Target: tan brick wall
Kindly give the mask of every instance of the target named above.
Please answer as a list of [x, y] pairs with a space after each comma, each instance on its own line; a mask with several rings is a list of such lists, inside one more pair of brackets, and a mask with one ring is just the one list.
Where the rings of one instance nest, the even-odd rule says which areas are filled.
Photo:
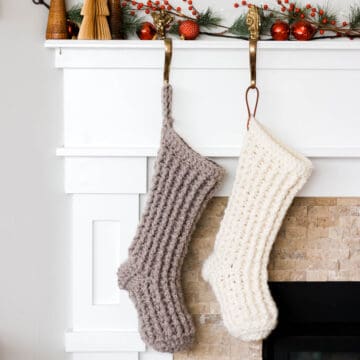
[[[360, 281], [360, 198], [296, 198], [285, 218], [273, 248], [269, 264], [269, 278], [273, 281], [332, 281], [355, 280]], [[227, 198], [215, 198], [210, 203], [200, 220], [194, 233], [189, 252], [184, 264], [183, 279], [183, 285], [187, 304], [194, 317], [197, 329], [196, 343], [191, 351], [175, 354], [174, 360], [261, 360], [261, 343], [244, 343], [228, 335], [222, 324], [218, 305], [209, 286], [202, 280], [200, 270], [203, 262], [211, 252], [217, 231], [227, 202]]]

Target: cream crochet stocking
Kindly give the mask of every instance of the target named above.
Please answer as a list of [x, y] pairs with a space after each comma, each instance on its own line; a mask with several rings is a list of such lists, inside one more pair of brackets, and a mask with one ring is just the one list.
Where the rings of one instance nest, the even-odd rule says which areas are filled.
[[285, 214], [295, 195], [303, 186], [311, 175], [312, 165], [309, 160], [282, 144], [253, 118], [246, 136], [239, 161], [235, 180], [229, 202], [216, 239], [213, 252], [204, 264], [202, 271], [203, 278], [210, 283], [220, 305], [224, 323], [229, 332], [234, 336], [246, 341], [252, 341], [264, 339], [276, 327], [277, 317], [277, 308], [271, 296], [267, 283], [267, 267], [270, 251]]

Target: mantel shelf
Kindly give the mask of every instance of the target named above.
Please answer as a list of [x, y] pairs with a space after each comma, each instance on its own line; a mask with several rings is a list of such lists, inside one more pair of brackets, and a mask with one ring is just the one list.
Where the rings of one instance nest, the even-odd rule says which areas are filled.
[[[163, 49], [164, 45], [161, 41], [122, 40], [109, 40], [105, 41], [97, 40], [47, 40], [44, 46], [48, 48], [69, 49], [135, 49]], [[338, 39], [325, 39], [327, 40], [299, 41], [259, 41], [258, 44], [259, 49], [294, 50], [360, 50], [360, 40]], [[206, 40], [188, 41], [174, 40], [173, 45], [174, 49], [248, 49], [248, 42], [243, 40], [223, 39], [225, 40]]]
[[[159, 69], [163, 68], [164, 45], [162, 41], [121, 40], [98, 41], [70, 40], [51, 40], [44, 43], [47, 48], [55, 49], [55, 64], [57, 68], [80, 69]], [[305, 42], [295, 41], [280, 42], [272, 41], [260, 41], [258, 45], [258, 69], [283, 70], [295, 69], [300, 70], [360, 70], [360, 40], [334, 39], [332, 40], [317, 40]], [[248, 54], [248, 41], [228, 39], [222, 40], [207, 40], [189, 41], [173, 40], [174, 55], [172, 61], [172, 69], [187, 69], [191, 70], [206, 69], [216, 69], [226, 70], [237, 69], [248, 70], [249, 65]]]

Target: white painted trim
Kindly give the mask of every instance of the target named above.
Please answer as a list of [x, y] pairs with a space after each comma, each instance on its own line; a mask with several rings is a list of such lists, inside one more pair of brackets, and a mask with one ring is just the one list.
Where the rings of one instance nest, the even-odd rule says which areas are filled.
[[[97, 40], [49, 40], [45, 41], [45, 48], [74, 49], [115, 49], [164, 49], [163, 41], [119, 40], [101, 41]], [[289, 41], [285, 42], [265, 41], [258, 41], [258, 49], [295, 50], [360, 50], [360, 41], [356, 40], [342, 39], [332, 39], [334, 40], [300, 41]], [[248, 49], [248, 41], [236, 39], [223, 39], [221, 40], [209, 40], [187, 41], [173, 40], [173, 49]]]
[[[55, 66], [59, 68], [72, 69], [159, 69], [163, 67], [163, 58], [164, 46], [162, 41], [142, 41], [138, 40], [116, 41], [76, 41], [68, 40], [58, 41], [52, 40], [45, 43], [45, 47], [57, 49], [55, 59]], [[313, 69], [350, 70], [360, 70], [360, 41], [343, 39], [303, 42], [296, 41], [284, 42], [263, 41], [259, 42], [258, 70], [264, 70], [309, 70]], [[248, 70], [248, 41], [232, 40], [203, 40], [194, 42], [174, 40], [174, 54], [172, 64], [172, 69], [219, 69], [226, 70], [237, 69]]]
[[[77, 148], [57, 148], [56, 155], [60, 157], [153, 157], [157, 155], [158, 148], [153, 147], [145, 147], [101, 148]], [[325, 147], [320, 147], [318, 148], [305, 148], [299, 149], [297, 150], [309, 158], [360, 158], [360, 148], [347, 148]], [[237, 157], [240, 152], [240, 146], [236, 147], [198, 148], [195, 145], [194, 149], [205, 156], [214, 157]]]
[[65, 334], [65, 348], [66, 352], [141, 352], [146, 350], [145, 345], [141, 339], [139, 333], [134, 331], [67, 331]]

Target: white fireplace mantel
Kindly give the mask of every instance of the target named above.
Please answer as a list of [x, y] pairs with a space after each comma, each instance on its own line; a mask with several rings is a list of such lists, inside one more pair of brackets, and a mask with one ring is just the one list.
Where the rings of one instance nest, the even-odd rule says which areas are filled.
[[[65, 163], [65, 192], [73, 196], [73, 328], [66, 332], [66, 350], [72, 353], [74, 360], [136, 360], [172, 359], [171, 354], [160, 354], [147, 350], [137, 331], [136, 313], [126, 293], [118, 290], [116, 284], [116, 268], [125, 257], [137, 224], [147, 190], [159, 141], [161, 121], [160, 95], [164, 49], [162, 41], [47, 41], [45, 45], [55, 50], [55, 66], [64, 72], [64, 144], [56, 153]], [[261, 94], [257, 118], [286, 143], [310, 157], [316, 167], [313, 176], [301, 193], [302, 196], [360, 196], [360, 124], [358, 87], [360, 83], [360, 41], [340, 39], [305, 42], [260, 42], [258, 52], [258, 84]], [[195, 149], [223, 165], [229, 174], [218, 194], [228, 197], [246, 124], [244, 93], [249, 82], [248, 57], [248, 43], [240, 40], [199, 40], [195, 41], [174, 41], [171, 82], [174, 88], [174, 116], [176, 129]]]

